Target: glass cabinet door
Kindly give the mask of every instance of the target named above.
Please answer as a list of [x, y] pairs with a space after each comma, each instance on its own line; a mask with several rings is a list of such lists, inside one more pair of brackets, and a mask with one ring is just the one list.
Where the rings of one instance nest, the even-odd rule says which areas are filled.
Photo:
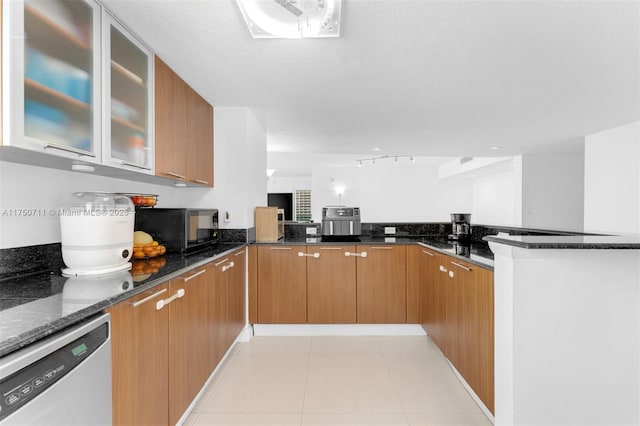
[[12, 58], [10, 72], [11, 89], [12, 133], [11, 144], [91, 161], [100, 161], [99, 139], [100, 135], [100, 120], [99, 116], [100, 92], [99, 42], [100, 38], [100, 7], [89, 0], [26, 0], [22, 2], [10, 2], [10, 37]]
[[104, 70], [104, 112], [105, 116], [104, 125], [105, 136], [104, 141], [104, 163], [145, 172], [152, 173], [153, 157], [153, 141], [151, 129], [152, 115], [151, 88], [153, 87], [152, 56], [149, 50], [128, 33], [112, 16], [105, 12], [104, 17], [103, 48], [105, 53]]

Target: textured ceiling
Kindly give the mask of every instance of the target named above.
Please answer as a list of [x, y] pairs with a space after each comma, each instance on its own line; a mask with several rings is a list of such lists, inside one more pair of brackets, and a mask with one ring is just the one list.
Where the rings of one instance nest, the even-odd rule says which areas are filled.
[[[640, 1], [517, 1], [343, 0], [341, 37], [337, 39], [281, 40], [252, 40], [234, 0], [103, 0], [104, 4], [141, 37], [146, 43], [214, 106], [245, 106], [254, 108], [265, 124], [270, 151], [369, 155], [373, 147], [381, 147], [382, 153], [439, 156], [480, 156], [575, 150], [581, 136], [640, 119]], [[505, 147], [499, 152], [489, 150], [495, 144]]]

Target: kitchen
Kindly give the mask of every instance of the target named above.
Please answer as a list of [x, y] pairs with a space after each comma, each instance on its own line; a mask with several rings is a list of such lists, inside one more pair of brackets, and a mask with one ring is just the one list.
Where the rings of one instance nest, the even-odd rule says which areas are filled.
[[[113, 2], [103, 2], [215, 107], [214, 126], [215, 153], [214, 157], [215, 185], [212, 189], [176, 187], [87, 174], [4, 161], [0, 165], [0, 206], [4, 212], [13, 209], [56, 209], [63, 198], [74, 191], [101, 190], [158, 194], [160, 207], [220, 208], [220, 229], [252, 230], [254, 207], [266, 204], [266, 192], [281, 192], [277, 186], [292, 180], [275, 161], [281, 156], [286, 167], [304, 160], [304, 155], [277, 152], [286, 149], [288, 128], [276, 120], [305, 124], [291, 140], [318, 127], [337, 129], [331, 134], [322, 133], [314, 140], [346, 158], [352, 168], [317, 161], [311, 175], [307, 170], [305, 189], [311, 189], [314, 220], [318, 222], [321, 207], [339, 202], [334, 183], [344, 185], [341, 202], [362, 207], [363, 222], [447, 222], [452, 211], [472, 211], [472, 222], [477, 224], [629, 234], [640, 234], [640, 188], [638, 142], [638, 80], [637, 9], [623, 11], [633, 3], [618, 2], [601, 14], [597, 9], [576, 11], [598, 31], [585, 24], [573, 33], [547, 18], [559, 11], [545, 8], [564, 7], [552, 2], [537, 10], [533, 4], [501, 7], [499, 3], [459, 3], [448, 10], [439, 2], [406, 2], [395, 12], [390, 2], [376, 2], [372, 12], [364, 2], [346, 2], [342, 40], [349, 40], [365, 22], [380, 23], [386, 13], [406, 19], [415, 11], [444, 14], [461, 38], [443, 45], [436, 18], [427, 28], [429, 34], [420, 34], [433, 49], [432, 58], [446, 59], [453, 81], [445, 82], [439, 71], [421, 79], [425, 93], [440, 93], [439, 105], [464, 105], [465, 116], [439, 116], [435, 107], [423, 109], [407, 87], [396, 87], [399, 92], [376, 95], [382, 102], [346, 89], [362, 80], [371, 83], [392, 78], [393, 68], [368, 77], [361, 72], [380, 60], [374, 55], [387, 55], [400, 62], [392, 42], [421, 45], [412, 40], [398, 40], [383, 32], [388, 41], [365, 57], [332, 50], [332, 39], [318, 40], [326, 50], [317, 51], [311, 40], [280, 41], [251, 40], [234, 2], [194, 2], [185, 7], [183, 2]], [[262, 109], [279, 96], [265, 91], [268, 86], [292, 96], [304, 88], [303, 81], [292, 87], [278, 73], [269, 80], [256, 71], [259, 49], [291, 66], [285, 57], [290, 46], [297, 52], [301, 69], [291, 75], [308, 75], [312, 64], [321, 74], [318, 85], [327, 81], [326, 56], [344, 66], [345, 74], [335, 90], [351, 97], [342, 103], [361, 113], [348, 119], [368, 125], [354, 138], [339, 116], [314, 120], [306, 116], [268, 114]], [[0, 249], [56, 243], [60, 242], [59, 217], [45, 215], [37, 217], [1, 216]], [[447, 179], [438, 179], [441, 163], [422, 157], [442, 157], [450, 161], [463, 156], [490, 157], [498, 152], [501, 157], [514, 157], [515, 161], [499, 173], [458, 180], [455, 175], [464, 176], [462, 166]], [[357, 168], [357, 160], [377, 157], [374, 147], [382, 147], [381, 154], [416, 155], [416, 164], [394, 168], [383, 160]], [[249, 56], [252, 60], [231, 72], [213, 64], [201, 68], [199, 55], [190, 52], [209, 51], [232, 64]], [[447, 127], [453, 136], [438, 133], [411, 135], [408, 129], [420, 122], [421, 111], [429, 111], [433, 129], [454, 122]], [[498, 99], [504, 99], [492, 132], [481, 133], [483, 116], [475, 116]], [[512, 46], [503, 55], [486, 47], [502, 43], [501, 32], [488, 30], [506, 25], [521, 46]], [[196, 21], [201, 25], [201, 39], [185, 41], [159, 29], [170, 26], [183, 35], [194, 31]], [[474, 17], [485, 14], [507, 17], [500, 24], [475, 27]], [[584, 47], [582, 43], [596, 46], [571, 65], [562, 60]], [[243, 45], [216, 43], [230, 34], [242, 41]], [[473, 138], [455, 133], [457, 127], [469, 128], [479, 135]], [[364, 140], [367, 144], [345, 151], [350, 139]], [[324, 100], [312, 84], [306, 99]], [[554, 107], [560, 93], [573, 104]], [[276, 168], [276, 173], [266, 182], [265, 168]], [[413, 138], [434, 143], [400, 144]], [[477, 141], [462, 145], [453, 144], [455, 138]], [[574, 128], [555, 128], [558, 123], [576, 123]], [[612, 16], [599, 28], [597, 16]], [[4, 103], [5, 124], [12, 107]], [[553, 129], [557, 139], [549, 139], [545, 129]], [[484, 67], [492, 63], [495, 81]], [[506, 83], [513, 93], [510, 98], [501, 85]], [[535, 103], [538, 89], [547, 96]], [[556, 52], [543, 49], [550, 46], [567, 49]], [[584, 87], [594, 88], [584, 100]], [[261, 97], [252, 101], [247, 96], [255, 92]], [[609, 34], [612, 39], [602, 40], [597, 34]], [[231, 86], [237, 78], [245, 87]], [[543, 64], [556, 64], [552, 73]], [[394, 106], [392, 102], [406, 96], [406, 100]], [[461, 16], [469, 21], [462, 31]], [[539, 86], [530, 87], [522, 81], [536, 82]], [[508, 75], [522, 75], [522, 79], [508, 79]], [[558, 118], [550, 119], [547, 111], [553, 111]], [[437, 83], [448, 89], [441, 95]], [[388, 111], [409, 111], [405, 114], [392, 114]], [[243, 95], [240, 100], [230, 97], [235, 93]], [[318, 148], [308, 148], [309, 152], [324, 152]], [[596, 1], [592, 7], [608, 7]], [[473, 38], [488, 43], [475, 45]], [[478, 91], [487, 80], [486, 91]], [[489, 149], [502, 144], [501, 151]], [[276, 63], [268, 68], [281, 69]]]

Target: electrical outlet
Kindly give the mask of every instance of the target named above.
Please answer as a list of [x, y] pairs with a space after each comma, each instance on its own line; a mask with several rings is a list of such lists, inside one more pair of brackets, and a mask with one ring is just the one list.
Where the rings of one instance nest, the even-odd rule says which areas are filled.
[[317, 228], [313, 227], [306, 227], [306, 234], [309, 235], [316, 235], [317, 233]]
[[394, 235], [396, 232], [396, 228], [394, 227], [385, 227], [384, 229], [384, 233], [388, 235]]

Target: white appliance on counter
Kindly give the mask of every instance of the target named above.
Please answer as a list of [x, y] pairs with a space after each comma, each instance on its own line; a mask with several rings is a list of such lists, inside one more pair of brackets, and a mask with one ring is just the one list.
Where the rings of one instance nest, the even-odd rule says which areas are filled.
[[103, 274], [132, 268], [129, 261], [132, 256], [135, 212], [134, 206], [130, 198], [124, 195], [105, 192], [77, 192], [72, 194], [61, 204], [60, 213], [62, 257], [67, 268], [63, 269], [63, 274], [70, 276]]

